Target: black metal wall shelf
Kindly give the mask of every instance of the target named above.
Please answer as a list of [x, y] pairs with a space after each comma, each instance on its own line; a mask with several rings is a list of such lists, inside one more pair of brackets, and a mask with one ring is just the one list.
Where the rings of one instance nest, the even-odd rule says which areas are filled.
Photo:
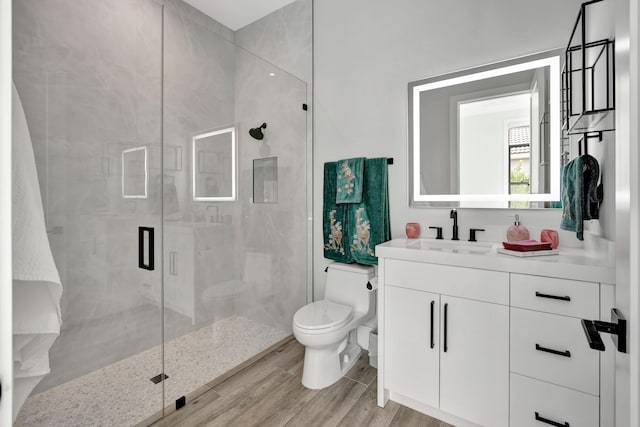
[[563, 129], [568, 135], [615, 130], [615, 87], [614, 40], [605, 39], [589, 40], [587, 25], [587, 16], [594, 5], [604, 5], [603, 0], [594, 0], [582, 4], [565, 53], [565, 63], [562, 73], [562, 83]]

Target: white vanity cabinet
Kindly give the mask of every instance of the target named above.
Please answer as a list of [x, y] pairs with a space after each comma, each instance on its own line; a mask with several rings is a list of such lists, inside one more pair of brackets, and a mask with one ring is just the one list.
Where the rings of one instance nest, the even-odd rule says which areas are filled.
[[566, 426], [609, 427], [613, 422], [613, 362], [615, 350], [609, 338], [604, 338], [607, 351], [599, 352], [589, 348], [580, 319], [607, 320], [613, 301], [613, 284], [614, 269], [578, 253], [535, 260], [514, 258], [492, 252], [456, 252], [439, 249], [438, 243], [417, 244], [413, 241], [399, 239], [376, 247], [379, 263], [378, 312], [379, 331], [378, 404], [383, 407], [390, 399], [457, 426], [517, 427], [553, 425]]
[[391, 390], [395, 399], [410, 405], [427, 405], [481, 425], [508, 426], [509, 371], [508, 367], [509, 335], [508, 274], [404, 261], [388, 260], [385, 266], [384, 312], [384, 382], [387, 389]]
[[442, 329], [448, 339], [443, 338], [440, 361], [440, 409], [444, 411], [485, 426], [508, 426], [508, 352], [509, 340], [508, 307], [496, 304], [442, 295], [441, 303], [444, 321], [446, 311], [447, 327]]
[[440, 295], [426, 292], [392, 286], [386, 287], [385, 321], [387, 338], [385, 349], [386, 358], [389, 368], [385, 372], [385, 382], [389, 388], [395, 390], [408, 397], [435, 407], [439, 407], [439, 399], [440, 369], [439, 365], [440, 351]]

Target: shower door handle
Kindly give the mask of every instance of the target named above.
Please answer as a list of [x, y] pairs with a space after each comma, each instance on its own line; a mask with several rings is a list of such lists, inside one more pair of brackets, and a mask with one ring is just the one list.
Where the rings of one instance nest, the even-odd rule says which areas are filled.
[[[138, 264], [139, 268], [154, 271], [154, 227], [138, 227]], [[147, 246], [146, 251], [148, 255], [148, 260], [145, 264], [145, 233], [147, 236]]]

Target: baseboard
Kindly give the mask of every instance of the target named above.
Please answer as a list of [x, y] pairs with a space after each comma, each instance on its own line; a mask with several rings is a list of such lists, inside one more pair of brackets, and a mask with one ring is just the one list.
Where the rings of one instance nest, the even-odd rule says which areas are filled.
[[416, 401], [403, 395], [389, 391], [389, 399], [422, 413], [457, 427], [481, 427], [481, 426], [457, 417], [425, 404]]

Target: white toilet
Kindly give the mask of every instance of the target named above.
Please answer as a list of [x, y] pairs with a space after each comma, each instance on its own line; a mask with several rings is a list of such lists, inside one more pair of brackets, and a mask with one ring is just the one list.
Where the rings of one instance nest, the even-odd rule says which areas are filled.
[[367, 283], [375, 277], [374, 267], [355, 264], [331, 263], [327, 270], [325, 293], [325, 299], [314, 302], [301, 308], [295, 313], [293, 321], [293, 333], [297, 340], [306, 347], [305, 352], [302, 383], [305, 387], [312, 389], [324, 388], [336, 382], [356, 363], [361, 351], [357, 338], [357, 327], [374, 318], [376, 313], [376, 292], [367, 291]]

